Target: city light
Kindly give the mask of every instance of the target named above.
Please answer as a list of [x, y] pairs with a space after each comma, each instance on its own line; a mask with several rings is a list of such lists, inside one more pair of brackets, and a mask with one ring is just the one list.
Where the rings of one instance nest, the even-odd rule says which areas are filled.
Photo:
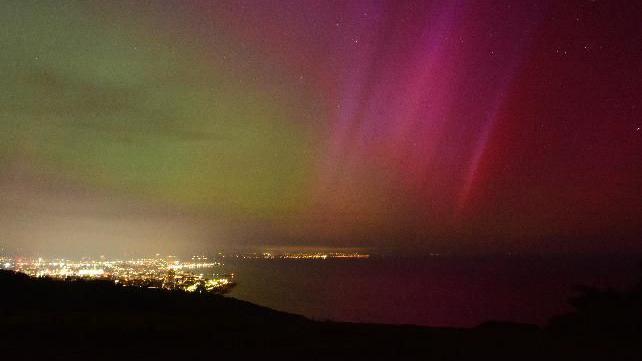
[[[0, 262], [4, 267], [34, 277], [45, 277], [66, 280], [90, 279], [97, 280], [108, 280], [119, 286], [129, 286], [147, 288], [158, 288], [200, 293], [227, 293], [235, 284], [232, 274], [228, 275], [215, 273], [205, 275], [202, 270], [217, 268], [223, 265], [218, 262], [208, 262], [206, 257], [192, 257], [192, 261], [182, 262], [170, 256], [166, 259], [158, 257], [154, 258], [145, 258], [125, 260], [109, 260], [102, 257], [98, 260], [84, 259], [79, 261], [75, 260], [59, 259], [48, 260], [43, 258], [31, 259], [16, 258], [14, 265], [7, 257], [1, 257]], [[199, 269], [199, 273], [193, 272]]]

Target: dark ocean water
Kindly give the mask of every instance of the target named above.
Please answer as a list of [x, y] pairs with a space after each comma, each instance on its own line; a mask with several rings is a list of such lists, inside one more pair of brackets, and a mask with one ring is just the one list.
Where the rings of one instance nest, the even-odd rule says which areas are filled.
[[488, 320], [501, 320], [544, 324], [551, 316], [570, 310], [566, 302], [574, 287], [581, 284], [605, 287], [627, 287], [639, 278], [638, 256], [582, 257], [576, 256], [540, 257], [503, 256], [495, 257], [374, 258], [362, 260], [225, 260], [225, 271], [236, 273], [237, 286], [229, 296], [275, 309], [304, 315], [314, 319], [399, 324], [415, 324], [431, 326], [473, 326]]

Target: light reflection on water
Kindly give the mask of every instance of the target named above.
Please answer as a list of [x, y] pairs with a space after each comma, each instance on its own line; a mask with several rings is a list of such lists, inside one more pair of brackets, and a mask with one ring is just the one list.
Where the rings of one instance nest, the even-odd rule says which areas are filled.
[[226, 260], [222, 270], [234, 273], [237, 284], [229, 296], [283, 311], [301, 314], [312, 318], [345, 321], [414, 324], [434, 326], [473, 326], [487, 320], [506, 320], [544, 324], [552, 315], [567, 311], [566, 301], [572, 293], [573, 287], [582, 284], [601, 286], [623, 287], [634, 282], [638, 275], [637, 263], [639, 259], [633, 256], [621, 257], [512, 257], [463, 258], [377, 258], [359, 260]]

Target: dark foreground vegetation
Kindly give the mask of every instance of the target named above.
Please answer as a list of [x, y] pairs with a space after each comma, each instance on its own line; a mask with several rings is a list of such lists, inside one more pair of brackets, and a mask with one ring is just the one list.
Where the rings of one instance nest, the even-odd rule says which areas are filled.
[[584, 289], [572, 302], [576, 312], [554, 318], [546, 327], [508, 323], [490, 322], [471, 329], [438, 328], [319, 322], [295, 315], [279, 312], [227, 297], [215, 295], [197, 295], [159, 290], [116, 287], [110, 283], [82, 281], [66, 282], [43, 279], [31, 279], [24, 275], [5, 271], [0, 274], [0, 357], [4, 359], [125, 360], [133, 359], [168, 360], [216, 359], [222, 357], [246, 358], [253, 355], [262, 359], [350, 359], [501, 360], [556, 360], [619, 359], [642, 360], [642, 283], [627, 291]]

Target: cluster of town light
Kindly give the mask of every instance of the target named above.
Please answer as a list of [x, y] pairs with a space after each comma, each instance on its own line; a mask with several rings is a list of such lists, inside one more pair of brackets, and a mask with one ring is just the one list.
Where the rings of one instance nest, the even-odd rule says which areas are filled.
[[126, 260], [107, 260], [102, 257], [97, 260], [84, 260], [78, 261], [63, 259], [46, 260], [42, 258], [32, 259], [0, 257], [0, 263], [3, 268], [26, 274], [33, 277], [45, 277], [68, 280], [79, 279], [96, 279], [113, 281], [116, 285], [127, 286], [135, 286], [149, 288], [158, 288], [196, 292], [224, 293], [234, 285], [233, 274], [224, 274], [212, 273], [208, 275], [200, 272], [217, 268], [223, 265], [218, 262], [210, 262], [204, 257], [193, 257], [191, 261], [180, 261], [171, 256], [166, 258], [157, 257]]

